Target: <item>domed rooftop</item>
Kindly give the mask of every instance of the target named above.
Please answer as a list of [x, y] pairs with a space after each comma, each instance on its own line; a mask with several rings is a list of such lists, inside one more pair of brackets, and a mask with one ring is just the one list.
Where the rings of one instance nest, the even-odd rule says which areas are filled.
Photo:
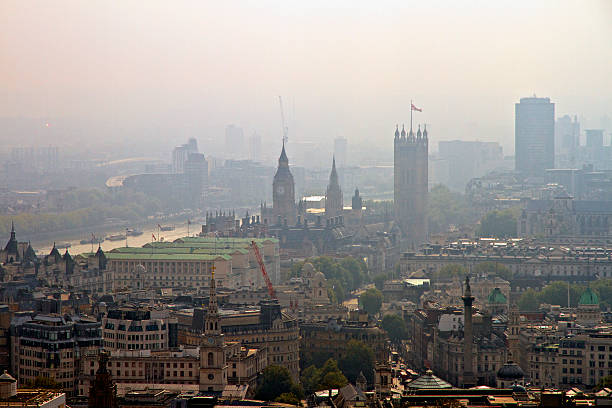
[[407, 387], [411, 389], [445, 389], [452, 388], [452, 385], [436, 376], [435, 376], [431, 370], [427, 370], [425, 374], [408, 383]]
[[505, 364], [498, 370], [497, 375], [498, 379], [508, 381], [519, 380], [524, 378], [524, 373], [520, 366], [519, 366], [514, 362], [510, 360]]
[[317, 271], [314, 275], [314, 279], [316, 280], [320, 280], [324, 281], [326, 279], [324, 274], [320, 271]]
[[500, 288], [496, 287], [489, 295], [488, 299], [488, 303], [491, 304], [508, 304], [507, 299], [505, 295], [501, 292]]
[[9, 382], [13, 383], [18, 381], [13, 377], [5, 370], [3, 371], [5, 372], [1, 375], [0, 376], [0, 382]]
[[302, 277], [307, 278], [311, 278], [314, 274], [315, 270], [313, 265], [311, 263], [307, 262], [302, 267]]
[[586, 291], [582, 294], [579, 300], [578, 305], [599, 305], [599, 300], [597, 295], [592, 291], [590, 287], [587, 287]]

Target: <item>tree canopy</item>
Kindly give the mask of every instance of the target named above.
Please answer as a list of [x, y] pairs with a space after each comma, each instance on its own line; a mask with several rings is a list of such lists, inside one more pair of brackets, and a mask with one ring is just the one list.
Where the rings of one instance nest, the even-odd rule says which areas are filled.
[[382, 305], [383, 297], [382, 292], [375, 288], [370, 288], [361, 294], [359, 298], [359, 304], [361, 308], [371, 315], [374, 315], [380, 311]]
[[[545, 286], [541, 291], [537, 291], [531, 288], [524, 292], [518, 301], [518, 305], [521, 310], [536, 310], [542, 303], [567, 306], [568, 298], [568, 282], [564, 281], [554, 281]], [[590, 288], [598, 295], [600, 306], [606, 309], [612, 306], [612, 279], [600, 279], [590, 283]], [[581, 296], [587, 288], [582, 284], [569, 284], [570, 307], [576, 307]]]
[[355, 383], [361, 371], [371, 385], [373, 383], [374, 359], [374, 354], [371, 348], [367, 345], [360, 341], [352, 339], [348, 342], [346, 351], [343, 356], [339, 361], [339, 366], [346, 377], [351, 383]]
[[453, 192], [447, 187], [441, 184], [434, 185], [429, 193], [428, 207], [429, 227], [430, 232], [435, 233], [446, 231], [451, 224], [455, 225], [470, 224], [477, 220], [476, 213], [467, 201], [464, 195], [460, 193]]
[[301, 276], [304, 263], [308, 262], [312, 263], [315, 269], [321, 271], [325, 276], [328, 281], [328, 287], [332, 300], [339, 303], [345, 300], [350, 292], [359, 288], [368, 280], [368, 273], [367, 266], [362, 259], [351, 257], [347, 257], [338, 259], [330, 257], [324, 256], [310, 259], [294, 264], [291, 269], [291, 276]]
[[291, 396], [298, 400], [303, 397], [303, 392], [300, 387], [300, 386], [294, 383], [287, 368], [276, 365], [270, 365], [264, 369], [262, 380], [255, 393], [255, 398], [264, 401], [274, 401], [283, 395], [282, 399], [284, 400], [291, 399]]
[[302, 371], [301, 382], [307, 394], [326, 389], [333, 388], [339, 388], [345, 386], [348, 381], [347, 379], [339, 368], [336, 360], [329, 358], [321, 368], [317, 368], [315, 365], [311, 365]]
[[482, 218], [477, 232], [480, 237], [495, 237], [500, 238], [515, 237], [517, 233], [517, 214], [515, 209], [507, 209], [505, 210], [495, 210], [488, 213]]
[[402, 340], [407, 338], [408, 331], [405, 322], [403, 318], [396, 314], [386, 314], [383, 318], [381, 323], [382, 327], [387, 333], [391, 341], [398, 343]]

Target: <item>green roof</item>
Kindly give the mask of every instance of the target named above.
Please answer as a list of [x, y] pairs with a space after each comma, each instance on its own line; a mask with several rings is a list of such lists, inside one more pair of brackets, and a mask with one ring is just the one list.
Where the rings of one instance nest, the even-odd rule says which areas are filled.
[[143, 253], [174, 254], [206, 254], [215, 255], [232, 254], [237, 252], [243, 254], [247, 254], [249, 250], [242, 248], [218, 248], [179, 246], [178, 247], [172, 246], [162, 247], [150, 246], [148, 247], [121, 247], [113, 249], [107, 253], [128, 253], [139, 254]]
[[491, 304], [507, 304], [507, 299], [505, 295], [501, 292], [500, 288], [495, 288], [490, 294], [488, 298], [488, 303]]
[[587, 287], [586, 291], [582, 294], [579, 300], [578, 304], [581, 305], [599, 305], [599, 300], [597, 295], [592, 291], [590, 287]]
[[231, 260], [231, 256], [227, 255], [192, 254], [187, 254], [183, 253], [179, 254], [151, 253], [131, 253], [109, 252], [106, 255], [107, 260], [142, 260], [146, 261], [153, 260], [192, 261], [206, 261], [215, 260], [221, 258], [225, 260]]

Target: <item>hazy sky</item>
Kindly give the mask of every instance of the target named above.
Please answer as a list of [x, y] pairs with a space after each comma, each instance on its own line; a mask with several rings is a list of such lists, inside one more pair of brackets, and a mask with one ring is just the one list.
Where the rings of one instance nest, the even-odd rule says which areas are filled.
[[[568, 113], [586, 117], [594, 127], [605, 113], [612, 117], [612, 1], [358, 1], [144, 1], [0, 1], [0, 117], [47, 117], [54, 130], [40, 129], [38, 136], [53, 135], [52, 143], [69, 143], [80, 137], [89, 143], [145, 142], [165, 148], [194, 135], [206, 152], [205, 139], [223, 138], [225, 125], [232, 123], [243, 125], [248, 136], [255, 129], [268, 141], [280, 142], [281, 132], [278, 95], [285, 97], [287, 116], [296, 116], [288, 137], [292, 140], [330, 141], [340, 134], [354, 144], [369, 142], [389, 146], [395, 124], [408, 123], [410, 98], [424, 110], [415, 120], [430, 123], [432, 140], [469, 139], [501, 141], [507, 154], [513, 151], [514, 105], [522, 95], [549, 96], [556, 104], [556, 116]], [[18, 144], [20, 140], [0, 140], [4, 144]], [[8, 137], [0, 128], [0, 138]]]

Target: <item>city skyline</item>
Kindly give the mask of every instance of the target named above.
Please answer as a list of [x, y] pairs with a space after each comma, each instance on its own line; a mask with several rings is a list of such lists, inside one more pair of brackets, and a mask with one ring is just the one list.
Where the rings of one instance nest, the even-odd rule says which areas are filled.
[[[60, 3], [60, 7], [39, 5], [35, 14], [22, 4], [5, 2], [2, 6], [2, 53], [9, 62], [1, 68], [5, 95], [0, 110], [9, 143], [15, 139], [14, 118], [41, 118], [19, 138], [23, 141], [49, 140], [70, 145], [85, 136], [107, 148], [132, 145], [128, 139], [164, 150], [191, 136], [203, 143], [221, 137], [227, 124], [236, 123], [249, 135], [255, 130], [262, 135], [264, 145], [282, 139], [278, 95], [285, 97], [290, 143], [300, 141], [329, 142], [338, 137], [347, 137], [355, 147], [375, 140], [382, 144], [389, 125], [408, 120], [411, 98], [425, 109], [418, 120], [429, 124], [436, 135], [432, 142], [456, 139], [500, 142], [509, 155], [513, 150], [512, 104], [521, 97], [535, 94], [555, 100], [559, 116], [576, 114], [589, 118], [591, 128], [611, 112], [612, 81], [608, 77], [612, 55], [606, 41], [612, 34], [608, 23], [612, 11], [608, 3], [524, 2], [492, 5], [478, 1], [460, 7], [448, 1], [430, 4], [385, 2], [378, 4], [339, 3], [336, 7], [316, 2], [307, 6], [291, 2], [278, 6], [266, 2], [261, 7], [183, 3], [171, 8], [164, 3], [149, 3], [145, 10], [135, 2], [120, 5]], [[57, 30], [53, 23], [61, 18], [65, 27]], [[241, 35], [230, 29], [233, 25], [241, 27]]]

